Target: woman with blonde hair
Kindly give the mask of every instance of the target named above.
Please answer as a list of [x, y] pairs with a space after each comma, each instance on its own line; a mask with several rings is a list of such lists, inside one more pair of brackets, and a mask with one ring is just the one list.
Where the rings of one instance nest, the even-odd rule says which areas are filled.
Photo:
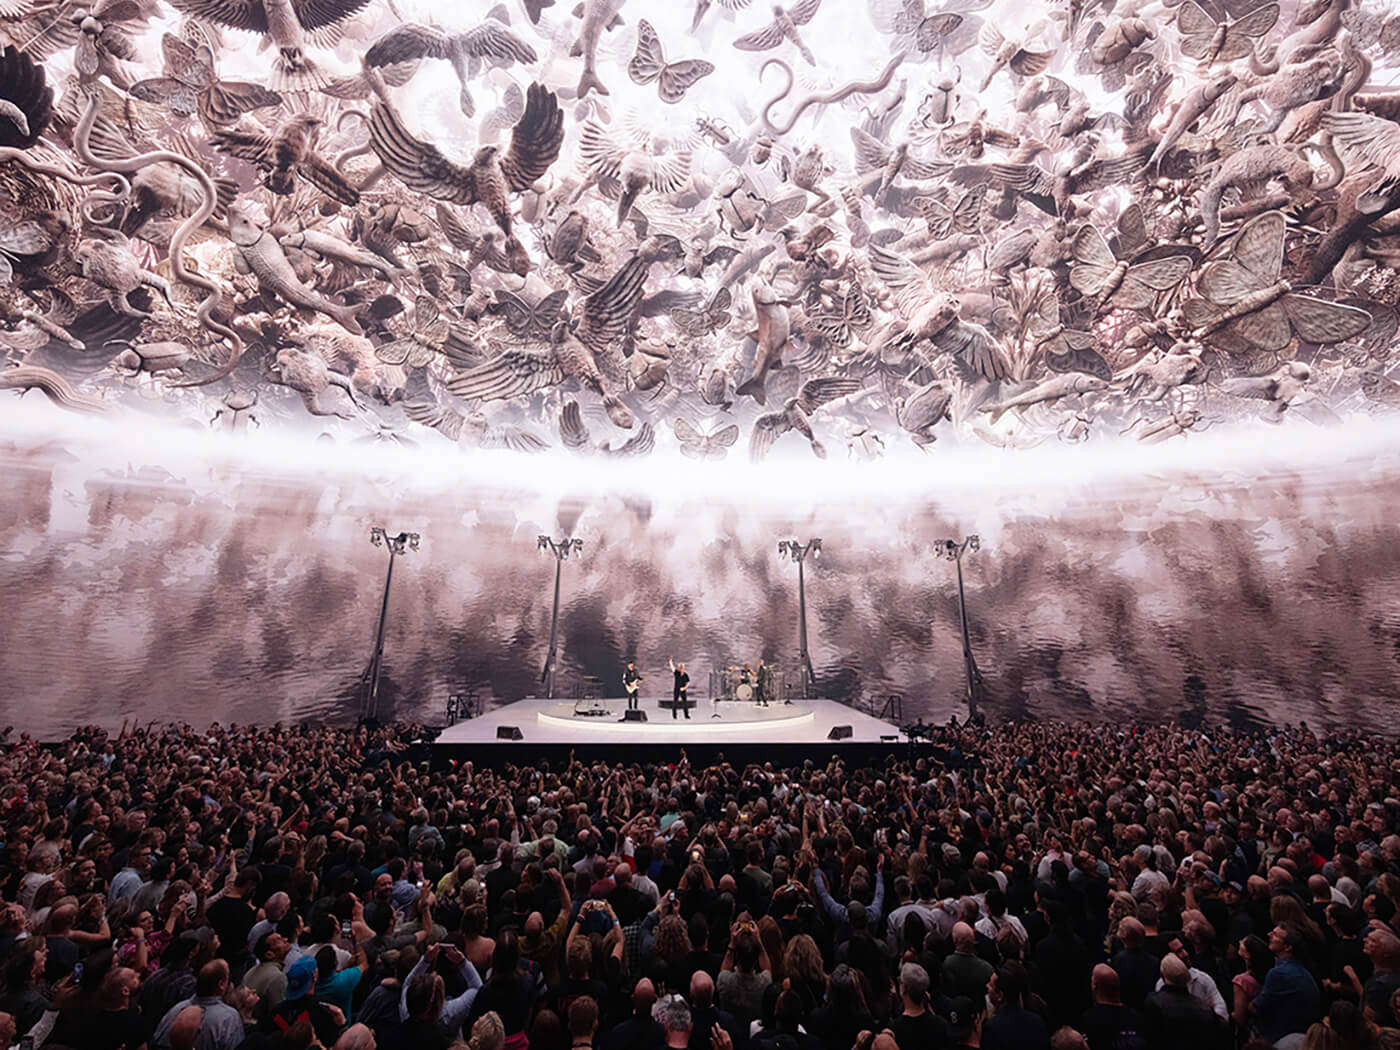
[[[827, 979], [820, 950], [811, 936], [797, 933], [788, 944], [782, 958], [782, 969], [789, 989], [798, 995], [804, 1005], [805, 1013], [809, 1013], [822, 1003], [825, 997]], [[770, 953], [770, 960], [774, 958]]]
[[771, 962], [771, 977], [774, 984], [780, 984], [789, 973], [785, 965], [785, 952], [783, 936], [777, 921], [770, 916], [765, 916], [758, 920], [757, 929], [758, 937]]
[[472, 1027], [470, 1037], [466, 1044], [469, 1050], [503, 1050], [505, 1043], [505, 1032], [500, 1016], [492, 1010], [479, 1017]]
[[1106, 946], [1110, 956], [1115, 953], [1114, 941], [1118, 939], [1117, 931], [1119, 924], [1124, 917], [1138, 917], [1138, 902], [1131, 892], [1125, 891], [1118, 891], [1113, 894], [1109, 904], [1108, 923], [1108, 932], [1106, 936]]

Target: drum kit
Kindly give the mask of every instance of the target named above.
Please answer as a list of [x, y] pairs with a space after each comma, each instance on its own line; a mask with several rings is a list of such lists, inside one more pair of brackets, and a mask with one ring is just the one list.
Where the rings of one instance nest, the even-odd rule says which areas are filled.
[[[758, 675], [753, 668], [732, 665], [713, 672], [711, 687], [712, 695], [716, 700], [754, 703], [760, 700]], [[768, 703], [781, 703], [784, 695], [781, 672], [766, 665], [764, 669], [766, 695], [761, 698]]]

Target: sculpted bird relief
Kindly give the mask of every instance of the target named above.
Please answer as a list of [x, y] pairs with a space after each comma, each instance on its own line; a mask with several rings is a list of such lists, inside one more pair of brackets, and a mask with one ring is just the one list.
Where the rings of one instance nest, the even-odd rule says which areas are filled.
[[[717, 460], [744, 436], [757, 459], [794, 429], [820, 454], [833, 434], [855, 454], [972, 440], [1025, 445], [1115, 431], [1157, 442], [1226, 417], [1326, 423], [1330, 413], [1392, 407], [1400, 262], [1400, 104], [1386, 86], [1400, 75], [1395, 13], [1375, 0], [1193, 0], [1150, 6], [931, 0], [657, 5], [539, 0], [467, 8], [361, 0], [0, 0], [0, 345], [31, 385], [73, 412], [138, 396], [180, 414], [195, 398], [173, 389], [182, 371], [227, 393], [290, 377], [311, 411], [347, 414], [347, 430], [401, 443], [404, 418], [468, 446], [538, 452], [549, 441], [586, 455], [645, 454], [658, 443], [693, 459]], [[360, 406], [303, 357], [310, 352], [350, 379]], [[775, 98], [762, 76], [769, 63], [790, 73]], [[596, 432], [611, 424], [629, 431], [622, 442]]]
[[569, 378], [599, 396], [612, 423], [623, 429], [630, 429], [634, 421], [631, 411], [603, 377], [594, 356], [625, 336], [643, 293], [647, 265], [635, 257], [618, 270], [604, 286], [584, 300], [577, 318], [556, 322], [545, 348], [509, 350], [483, 365], [455, 376], [446, 384], [452, 393], [467, 400], [488, 401], [507, 398], [516, 399], [560, 384]]
[[527, 189], [544, 175], [558, 157], [564, 138], [563, 117], [556, 95], [538, 83], [528, 89], [525, 112], [513, 130], [509, 147], [504, 150], [495, 145], [479, 146], [469, 166], [450, 161], [437, 147], [412, 135], [389, 103], [378, 99], [372, 108], [369, 123], [371, 145], [386, 169], [410, 189], [440, 201], [463, 205], [482, 204], [508, 237], [513, 236], [509, 194]]
[[477, 76], [483, 63], [491, 60], [502, 65], [537, 62], [537, 53], [528, 43], [494, 18], [489, 18], [474, 29], [460, 33], [454, 33], [432, 26], [410, 23], [398, 26], [377, 40], [364, 54], [365, 66], [378, 67], [425, 59], [445, 60], [450, 63], [460, 83], [459, 106], [467, 117], [475, 115], [475, 102], [468, 86], [470, 81]]
[[271, 131], [236, 128], [217, 130], [210, 135], [210, 142], [215, 148], [254, 164], [266, 173], [265, 184], [274, 194], [289, 195], [295, 190], [295, 178], [302, 178], [342, 204], [351, 205], [358, 203], [359, 193], [335, 167], [317, 152], [316, 144], [322, 125], [320, 118], [307, 114], [290, 117]]
[[183, 14], [226, 27], [262, 35], [278, 49], [271, 86], [275, 89], [306, 89], [324, 86], [328, 82], [324, 72], [306, 52], [309, 38], [333, 44], [337, 38], [336, 26], [368, 5], [371, 0], [169, 0], [171, 6]]

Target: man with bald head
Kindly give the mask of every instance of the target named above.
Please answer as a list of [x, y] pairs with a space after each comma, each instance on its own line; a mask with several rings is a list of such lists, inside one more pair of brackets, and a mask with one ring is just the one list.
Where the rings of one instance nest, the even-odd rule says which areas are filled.
[[689, 1001], [691, 1009], [692, 1030], [689, 1044], [690, 1050], [710, 1050], [713, 1031], [717, 1026], [728, 1033], [734, 1045], [741, 1045], [741, 1026], [733, 1013], [718, 1008], [715, 1004], [715, 985], [713, 979], [703, 971], [697, 971], [691, 976]]
[[357, 1023], [348, 1027], [337, 1040], [331, 1050], [376, 1050], [376, 1041], [373, 1030], [363, 1024]]
[[536, 962], [540, 966], [547, 984], [552, 988], [559, 983], [559, 946], [563, 942], [571, 912], [571, 898], [558, 868], [549, 868], [548, 875], [553, 882], [560, 899], [560, 909], [553, 922], [547, 924], [539, 911], [532, 912], [527, 916], [520, 941], [521, 956]]
[[277, 891], [269, 896], [263, 906], [264, 918], [255, 923], [250, 931], [247, 941], [248, 950], [257, 958], [256, 947], [259, 940], [268, 933], [274, 931], [290, 909], [290, 896], [284, 891]]
[[619, 922], [624, 928], [638, 922], [651, 910], [652, 904], [651, 900], [633, 885], [633, 874], [630, 865], [624, 861], [619, 861], [613, 869], [613, 888], [606, 896]]
[[168, 1038], [171, 1050], [194, 1050], [204, 1019], [204, 1009], [197, 1005], [189, 1005], [179, 1011], [169, 1031]]
[[1119, 975], [1111, 966], [1101, 963], [1094, 967], [1091, 976], [1091, 987], [1094, 1003], [1082, 1016], [1078, 1028], [1084, 1035], [1091, 1050], [1146, 1050], [1146, 1032], [1145, 1021], [1141, 1013], [1123, 1004], [1121, 1000]]
[[612, 1028], [603, 1042], [603, 1050], [632, 1050], [636, 1047], [656, 1047], [666, 1040], [664, 1030], [659, 1022], [652, 1017], [652, 1009], [657, 999], [655, 988], [649, 979], [643, 978], [635, 985], [632, 996], [633, 1012], [629, 1017]]
[[229, 966], [225, 960], [216, 959], [202, 966], [197, 977], [195, 997], [174, 1005], [159, 1022], [151, 1041], [152, 1050], [173, 1050], [172, 1033], [176, 1023], [191, 1006], [202, 1008], [197, 1040], [200, 1050], [234, 1050], [244, 1042], [244, 1024], [238, 1010], [226, 1003], [224, 998], [230, 986]]
[[946, 993], [951, 997], [963, 996], [978, 1001], [985, 997], [987, 985], [994, 971], [992, 965], [976, 954], [976, 936], [973, 927], [964, 922], [956, 922], [952, 928], [953, 951], [943, 963], [943, 979]]

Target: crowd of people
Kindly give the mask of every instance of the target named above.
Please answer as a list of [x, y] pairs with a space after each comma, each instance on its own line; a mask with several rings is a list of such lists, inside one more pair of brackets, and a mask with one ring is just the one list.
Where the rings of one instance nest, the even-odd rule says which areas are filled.
[[592, 762], [494, 767], [423, 762], [416, 726], [91, 728], [50, 746], [7, 731], [0, 746], [0, 1046], [111, 1050], [448, 1050], [931, 1050], [976, 1047], [1016, 1050], [1367, 1050], [1400, 1047], [1400, 755], [1391, 739], [1359, 732], [1319, 735], [1302, 725], [1255, 733], [1209, 726], [949, 725], [926, 748], [867, 765], [818, 756], [793, 769], [764, 765]]

